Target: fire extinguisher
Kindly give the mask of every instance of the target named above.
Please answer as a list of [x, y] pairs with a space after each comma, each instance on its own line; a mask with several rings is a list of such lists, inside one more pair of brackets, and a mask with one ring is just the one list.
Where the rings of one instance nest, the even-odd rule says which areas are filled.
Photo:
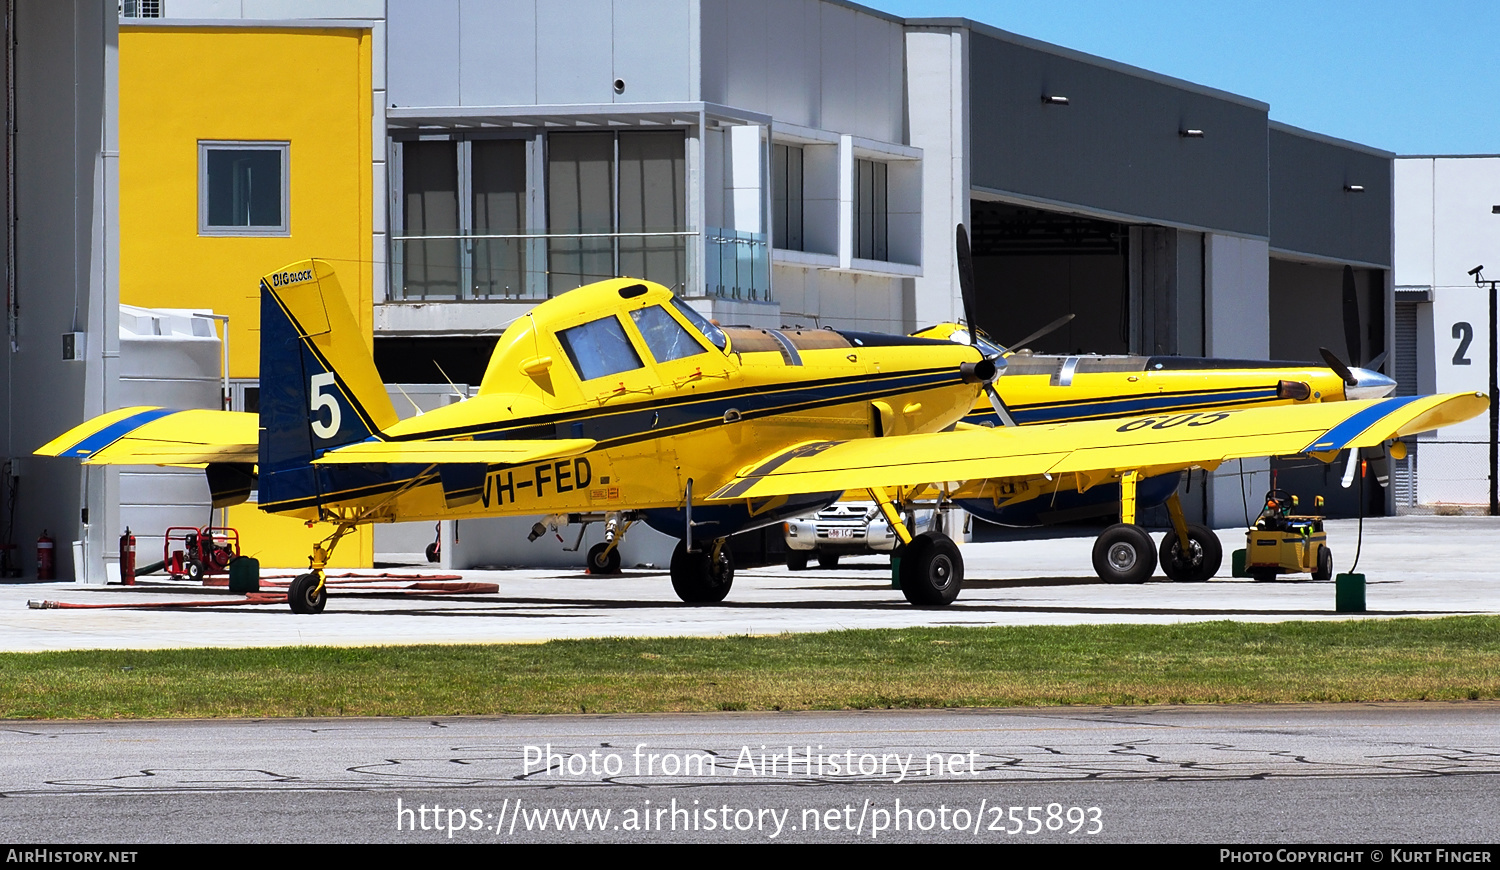
[[119, 562], [122, 585], [135, 586], [136, 556], [136, 540], [128, 526], [120, 537], [119, 554]]
[[37, 543], [37, 580], [55, 580], [55, 540], [49, 536], [45, 528]]

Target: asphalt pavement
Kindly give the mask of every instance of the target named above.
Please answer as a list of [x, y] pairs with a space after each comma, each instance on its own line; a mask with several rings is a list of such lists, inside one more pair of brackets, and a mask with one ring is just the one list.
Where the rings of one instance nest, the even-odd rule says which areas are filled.
[[[1326, 523], [1338, 573], [1348, 570], [1359, 549], [1358, 571], [1366, 575], [1367, 613], [1336, 613], [1334, 583], [1301, 578], [1265, 583], [1229, 577], [1228, 553], [1243, 545], [1243, 530], [1221, 530], [1226, 564], [1214, 581], [1195, 584], [1170, 583], [1160, 576], [1143, 585], [1106, 585], [1091, 571], [1091, 536], [963, 545], [966, 583], [958, 602], [943, 608], [913, 608], [890, 586], [887, 560], [874, 556], [848, 560], [836, 568], [792, 572], [782, 566], [739, 570], [727, 602], [713, 606], [689, 606], [677, 601], [664, 568], [628, 568], [619, 576], [591, 576], [582, 570], [526, 569], [460, 572], [467, 582], [495, 584], [499, 591], [436, 596], [409, 590], [332, 595], [324, 614], [295, 616], [283, 605], [236, 605], [228, 590], [157, 581], [132, 587], [50, 583], [0, 584], [0, 651], [502, 642], [537, 642], [557, 638], [629, 636], [718, 636], [906, 626], [1170, 623], [1225, 619], [1265, 622], [1313, 619], [1417, 617], [1500, 613], [1500, 574], [1494, 567], [1500, 548], [1500, 518], [1428, 516], [1366, 520], [1361, 544], [1356, 520]], [[45, 601], [74, 607], [32, 609], [27, 603]], [[428, 567], [416, 566], [393, 573], [434, 573]]]

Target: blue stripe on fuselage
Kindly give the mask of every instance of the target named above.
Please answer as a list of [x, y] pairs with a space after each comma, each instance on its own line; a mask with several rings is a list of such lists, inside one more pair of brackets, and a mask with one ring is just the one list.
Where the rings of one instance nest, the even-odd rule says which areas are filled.
[[1420, 396], [1388, 398], [1362, 410], [1330, 429], [1306, 447], [1301, 452], [1322, 452], [1342, 449], [1354, 438], [1374, 424], [1383, 417], [1420, 398]]
[[159, 408], [140, 412], [120, 420], [90, 435], [70, 448], [57, 455], [85, 459], [103, 449], [141, 426], [145, 424], [178, 412], [172, 409]]
[[[1126, 417], [1166, 410], [1175, 410], [1200, 406], [1232, 405], [1257, 402], [1276, 398], [1276, 390], [1272, 388], [1251, 388], [1227, 392], [1209, 392], [1180, 395], [1161, 395], [1107, 399], [1088, 403], [1021, 406], [1012, 406], [1010, 411], [1018, 424], [1058, 423], [1100, 417]], [[988, 420], [998, 423], [996, 415], [992, 413], [970, 414], [964, 422], [976, 423]]]

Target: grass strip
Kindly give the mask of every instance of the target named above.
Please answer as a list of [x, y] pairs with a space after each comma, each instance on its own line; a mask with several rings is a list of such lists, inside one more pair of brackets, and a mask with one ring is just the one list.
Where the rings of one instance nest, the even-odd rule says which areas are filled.
[[11, 719], [48, 719], [399, 716], [767, 710], [1500, 699], [1500, 616], [1451, 618], [1269, 623], [1212, 622], [1180, 624], [859, 630], [757, 637], [560, 640], [542, 644], [103, 651], [0, 654], [0, 716]]

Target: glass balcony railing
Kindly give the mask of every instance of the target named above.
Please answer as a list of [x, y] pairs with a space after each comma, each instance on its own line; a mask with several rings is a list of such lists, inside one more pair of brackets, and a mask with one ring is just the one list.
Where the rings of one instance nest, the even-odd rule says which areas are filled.
[[747, 301], [770, 301], [770, 250], [765, 233], [754, 233], [711, 227], [706, 233], [706, 247], [704, 284], [706, 295]]
[[390, 298], [394, 301], [479, 301], [548, 298], [582, 285], [619, 276], [637, 277], [656, 282], [684, 295], [698, 295], [690, 288], [701, 287], [703, 295], [749, 301], [770, 301], [770, 250], [766, 235], [711, 227], [705, 234], [705, 261], [699, 269], [696, 263], [695, 231], [592, 232], [397, 236], [391, 237]]

